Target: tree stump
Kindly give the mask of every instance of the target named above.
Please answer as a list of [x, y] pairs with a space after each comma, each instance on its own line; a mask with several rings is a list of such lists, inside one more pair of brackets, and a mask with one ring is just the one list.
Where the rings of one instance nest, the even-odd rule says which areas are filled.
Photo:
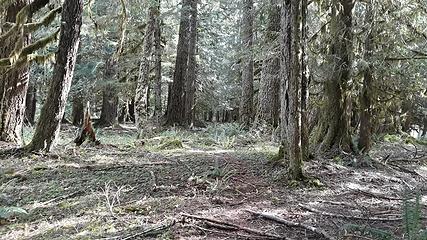
[[90, 112], [90, 106], [88, 101], [84, 114], [84, 117], [82, 127], [80, 132], [76, 139], [75, 138], [74, 143], [78, 146], [82, 145], [85, 141], [87, 138], [96, 145], [100, 145], [100, 141], [96, 139], [96, 135], [92, 124]]

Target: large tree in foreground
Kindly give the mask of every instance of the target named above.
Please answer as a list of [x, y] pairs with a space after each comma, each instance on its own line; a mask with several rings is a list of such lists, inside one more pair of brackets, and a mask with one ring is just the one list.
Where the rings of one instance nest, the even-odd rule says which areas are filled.
[[52, 78], [50, 83], [50, 87], [46, 101], [42, 108], [40, 117], [32, 140], [30, 144], [25, 147], [30, 151], [44, 150], [49, 151], [53, 147], [59, 133], [61, 121], [63, 117], [66, 103], [72, 80], [74, 71], [78, 48], [79, 44], [80, 30], [82, 23], [83, 0], [65, 0], [63, 7], [59, 44]]
[[325, 83], [325, 100], [322, 111], [323, 113], [319, 129], [317, 142], [321, 143], [319, 151], [326, 151], [334, 147], [339, 147], [346, 151], [351, 151], [350, 123], [351, 109], [350, 87], [353, 43], [352, 30], [352, 13], [354, 5], [354, 0], [333, 0], [331, 6], [331, 13], [332, 17], [330, 25], [330, 32], [332, 39], [329, 47], [331, 71], [329, 78]]
[[[0, 69], [0, 140], [10, 142], [21, 143], [22, 139], [21, 138], [22, 125], [24, 118], [25, 104], [25, 100], [29, 79], [29, 67], [28, 63], [25, 63], [20, 66], [12, 69]], [[0, 38], [0, 58], [7, 58], [17, 50], [26, 46], [29, 42], [30, 34], [21, 34], [21, 31], [17, 31], [7, 38]], [[23, 26], [26, 22], [27, 17], [22, 16], [24, 12], [21, 12], [21, 16], [20, 19], [15, 18], [18, 14], [29, 2], [28, 0], [19, 0], [7, 7], [5, 18], [5, 22], [14, 23], [23, 29]], [[20, 43], [21, 46], [15, 45], [15, 43]]]
[[365, 20], [365, 24], [370, 25], [367, 36], [365, 40], [364, 47], [364, 59], [367, 63], [366, 69], [364, 69], [362, 91], [360, 97], [360, 126], [358, 147], [361, 151], [365, 152], [369, 151], [371, 146], [372, 128], [372, 104], [373, 82], [373, 68], [372, 59], [374, 43], [374, 36], [373, 31], [374, 25], [372, 0], [370, 0], [367, 5]]
[[189, 38], [190, 20], [190, 16], [191, 2], [197, 0], [182, 0], [181, 17], [180, 22], [179, 33], [179, 37], [177, 49], [177, 55], [174, 74], [173, 78], [173, 82], [169, 90], [169, 96], [166, 115], [166, 125], [185, 125], [185, 80], [187, 73], [189, 52]]
[[305, 109], [304, 102], [306, 97], [304, 92], [307, 85], [307, 80], [305, 66], [306, 57], [305, 56], [305, 32], [306, 0], [286, 0], [282, 7], [281, 14], [281, 32], [280, 36], [281, 48], [281, 89], [282, 93], [281, 102], [281, 115], [282, 141], [289, 159], [289, 177], [294, 180], [303, 180], [302, 163], [306, 155], [306, 149], [301, 144], [308, 144], [304, 142], [305, 135], [302, 109]]
[[265, 36], [265, 41], [268, 45], [266, 51], [266, 56], [263, 62], [259, 93], [258, 96], [258, 107], [255, 121], [257, 125], [265, 123], [275, 127], [279, 124], [280, 104], [280, 58], [278, 48], [279, 43], [278, 38], [280, 30], [280, 14], [281, 10], [279, 0], [270, 0], [269, 5], [268, 23]]
[[186, 126], [192, 126], [194, 123], [194, 116], [196, 84], [196, 75], [197, 65], [196, 56], [197, 52], [198, 20], [198, 7], [197, 0], [193, 0], [195, 1], [191, 1], [190, 28], [189, 35], [189, 39], [188, 62], [186, 79], [185, 86], [185, 115], [184, 117]]
[[135, 118], [138, 131], [138, 137], [143, 137], [142, 134], [145, 122], [148, 120], [149, 114], [148, 109], [148, 105], [150, 78], [151, 69], [154, 45], [156, 24], [158, 20], [159, 10], [158, 6], [154, 5], [149, 8], [147, 25], [145, 31], [143, 46], [143, 52], [141, 61], [140, 66], [139, 74], [136, 87], [135, 98]]
[[[2, 17], [3, 15], [3, 8], [5, 8], [3, 22], [0, 33], [0, 141], [21, 143], [22, 125], [24, 120], [25, 106], [29, 77], [29, 67], [31, 62], [44, 62], [50, 59], [53, 54], [39, 55], [34, 53], [41, 49], [45, 48], [48, 44], [56, 40], [58, 30], [51, 33], [45, 37], [35, 40], [30, 44], [30, 35], [42, 27], [46, 27], [54, 20], [56, 15], [61, 11], [61, 7], [53, 9], [36, 21], [29, 22], [35, 13], [46, 5], [50, 1], [46, 0], [18, 0], [16, 1], [6, 1], [0, 2], [0, 9]], [[34, 102], [31, 106], [34, 106]]]
[[240, 104], [240, 120], [242, 125], [246, 128], [248, 128], [252, 120], [253, 116], [253, 104], [254, 86], [253, 88], [254, 80], [254, 58], [253, 54], [254, 14], [254, 4], [253, 0], [244, 0], [242, 25], [242, 42], [243, 50], [246, 51], [243, 56], [241, 61], [242, 81], [241, 85], [242, 89]]

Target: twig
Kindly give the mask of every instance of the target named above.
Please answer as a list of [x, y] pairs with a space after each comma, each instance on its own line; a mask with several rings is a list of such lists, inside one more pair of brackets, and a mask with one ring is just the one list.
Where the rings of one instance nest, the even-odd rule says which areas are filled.
[[237, 236], [246, 239], [260, 239], [260, 236], [247, 235], [236, 233], [232, 234], [227, 232], [213, 230], [211, 229], [204, 228], [194, 224], [190, 225], [190, 226], [200, 230], [204, 232], [208, 232], [220, 235], [230, 236], [235, 237]]
[[368, 237], [356, 235], [351, 234], [347, 234], [343, 236], [345, 237], [349, 237], [350, 239], [354, 239], [354, 238], [358, 239], [367, 240], [375, 240], [373, 239]]
[[332, 240], [336, 240], [326, 232], [324, 230], [302, 223], [297, 223], [281, 218], [278, 217], [268, 213], [263, 213], [257, 212], [250, 210], [245, 210], [248, 212], [257, 216], [263, 217], [263, 218], [277, 222], [285, 225], [289, 227], [296, 227], [303, 228], [307, 230], [311, 231], [327, 239]]
[[331, 213], [327, 212], [312, 208], [311, 207], [300, 204], [299, 205], [300, 207], [311, 212], [319, 214], [324, 216], [340, 218], [347, 219], [356, 220], [375, 221], [391, 222], [396, 221], [401, 221], [402, 219], [401, 217], [397, 218], [387, 218], [367, 217], [363, 217], [346, 215], [338, 214]]
[[71, 198], [83, 192], [81, 190], [77, 190], [79, 191], [76, 191], [67, 195], [60, 196], [47, 201], [39, 204], [42, 206], [43, 206], [56, 201], [61, 201], [66, 199]]
[[358, 192], [366, 195], [372, 197], [380, 199], [383, 199], [393, 201], [403, 201], [403, 198], [394, 197], [390, 197], [386, 196], [373, 193], [369, 191], [365, 191], [360, 189], [356, 189], [356, 192]]
[[267, 233], [264, 232], [259, 230], [246, 227], [231, 223], [214, 219], [209, 218], [205, 217], [187, 214], [182, 214], [183, 217], [191, 218], [193, 219], [206, 221], [217, 224], [232, 227], [237, 229], [235, 230], [241, 230], [249, 233], [254, 234], [261, 236], [267, 237], [271, 239], [286, 239], [286, 237], [279, 236]]
[[124, 168], [144, 168], [148, 166], [165, 165], [173, 164], [170, 162], [149, 162], [147, 163], [138, 163], [138, 165], [112, 165], [110, 166], [102, 167], [102, 165], [86, 165], [78, 168], [83, 168], [87, 169], [91, 171], [107, 171]]
[[175, 220], [170, 223], [147, 229], [141, 232], [122, 238], [122, 240], [134, 239], [138, 237], [142, 237], [152, 235], [157, 235], [166, 230], [170, 228], [176, 224], [176, 222]]

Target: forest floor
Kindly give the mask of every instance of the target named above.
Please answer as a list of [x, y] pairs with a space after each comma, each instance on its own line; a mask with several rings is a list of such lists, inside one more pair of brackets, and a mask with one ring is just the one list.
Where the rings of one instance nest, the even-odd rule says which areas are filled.
[[[97, 132], [102, 145], [96, 146], [91, 144], [75, 147], [72, 140], [78, 129], [65, 126], [61, 133], [61, 142], [56, 151], [49, 154], [33, 154], [22, 157], [1, 157], [0, 176], [0, 205], [18, 206], [28, 211], [27, 215], [0, 221], [0, 240], [25, 239], [374, 239], [374, 234], [386, 236], [391, 233], [398, 240], [404, 235], [404, 199], [408, 198], [407, 204], [413, 203], [416, 191], [421, 195], [421, 212], [427, 217], [427, 147], [395, 136], [387, 136], [386, 141], [376, 144], [370, 158], [364, 157], [337, 156], [332, 158], [317, 158], [304, 164], [304, 173], [310, 178], [305, 183], [289, 182], [283, 177], [284, 167], [273, 160], [279, 147], [260, 134], [243, 132], [230, 126], [213, 126], [197, 132], [168, 131], [155, 138], [146, 140], [145, 144], [135, 143], [135, 130], [129, 126], [118, 129], [105, 129]], [[271, 216], [286, 220], [283, 224], [266, 218]], [[427, 226], [427, 219], [423, 218], [421, 226]], [[270, 214], [262, 217], [252, 212]], [[0, 149], [11, 147], [3, 143]]]

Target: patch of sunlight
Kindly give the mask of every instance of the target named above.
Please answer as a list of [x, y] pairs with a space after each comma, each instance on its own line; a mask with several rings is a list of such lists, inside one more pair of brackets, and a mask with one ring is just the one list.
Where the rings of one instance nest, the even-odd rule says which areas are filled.
[[344, 184], [347, 186], [345, 187], [351, 190], [363, 190], [365, 191], [370, 189], [368, 188], [363, 186], [357, 183], [349, 182], [351, 183]]
[[75, 230], [76, 226], [86, 224], [90, 222], [90, 218], [86, 216], [87, 217], [75, 217], [65, 218], [58, 221], [52, 222], [45, 221], [39, 222], [34, 222], [31, 224], [25, 224], [22, 229], [13, 230], [3, 234], [2, 239], [6, 239], [10, 240], [26, 238], [27, 239], [32, 239], [35, 237], [40, 237], [47, 234], [46, 239], [52, 233], [56, 231], [64, 231], [64, 228], [71, 228]]
[[115, 161], [115, 158], [113, 156], [103, 155], [98, 155], [98, 154], [93, 156], [86, 160], [91, 161], [95, 161], [99, 163], [110, 163]]
[[427, 178], [427, 166], [422, 166], [420, 167], [418, 168], [420, 169], [415, 170], [417, 173], [421, 175], [425, 178]]
[[420, 200], [420, 204], [425, 205], [423, 206], [427, 206], [427, 195], [422, 195], [424, 196], [421, 196]]
[[213, 154], [230, 153], [234, 152], [237, 150], [227, 149], [218, 149], [208, 150], [192, 149], [188, 149], [190, 150], [186, 150], [185, 152], [190, 153], [203, 153], [208, 154], [212, 153]]

